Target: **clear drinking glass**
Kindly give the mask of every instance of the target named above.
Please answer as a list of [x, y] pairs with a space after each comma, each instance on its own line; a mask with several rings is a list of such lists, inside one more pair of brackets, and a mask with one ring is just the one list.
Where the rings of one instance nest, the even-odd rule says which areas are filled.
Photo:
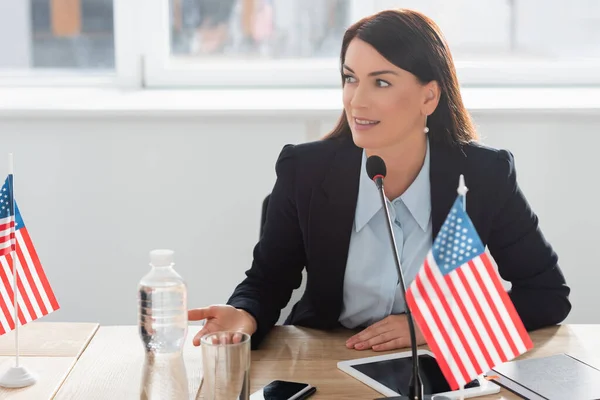
[[201, 343], [203, 374], [203, 381], [201, 390], [202, 398], [209, 400], [249, 400], [249, 394], [250, 388], [249, 379], [251, 359], [250, 336], [244, 333], [224, 331], [208, 334], [201, 338]]

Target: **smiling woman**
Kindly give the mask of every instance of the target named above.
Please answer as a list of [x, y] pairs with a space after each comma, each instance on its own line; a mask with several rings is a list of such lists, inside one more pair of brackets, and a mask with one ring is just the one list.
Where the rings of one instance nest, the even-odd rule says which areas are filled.
[[[376, 153], [392, 164], [386, 191], [393, 197], [397, 197], [407, 189], [420, 170], [425, 152], [425, 134], [431, 129], [435, 134], [430, 136], [429, 140], [455, 145], [467, 143], [478, 138], [470, 117], [463, 103], [450, 50], [438, 26], [425, 15], [412, 11], [387, 11], [362, 19], [347, 29], [342, 41], [341, 60], [344, 110], [338, 124], [328, 137], [350, 135], [357, 146], [367, 149], [368, 156]], [[406, 161], [414, 167], [406, 173]], [[396, 176], [395, 171], [402, 171], [403, 178]]]
[[[385, 189], [403, 275], [408, 286], [416, 277], [456, 198], [456, 187], [462, 173], [470, 190], [466, 210], [484, 247], [488, 247], [502, 277], [512, 285], [509, 295], [525, 327], [530, 330], [561, 322], [570, 311], [569, 293], [555, 253], [540, 231], [537, 218], [517, 184], [514, 159], [509, 151], [490, 148], [476, 142], [477, 134], [461, 99], [451, 54], [439, 28], [432, 20], [420, 13], [409, 10], [387, 10], [362, 19], [347, 29], [342, 42], [341, 65], [344, 110], [338, 124], [324, 140], [285, 146], [276, 164], [277, 180], [271, 194], [261, 237], [255, 248], [252, 266], [225, 306], [221, 305], [190, 311], [190, 319], [208, 319], [199, 336], [217, 329], [241, 330], [252, 335], [252, 346], [256, 348], [278, 319], [281, 310], [289, 302], [292, 291], [300, 286], [304, 267], [307, 275], [306, 290], [285, 323], [323, 329], [342, 327], [361, 330], [347, 339], [346, 347], [357, 349], [389, 350], [409, 346], [410, 339], [401, 288], [398, 284], [394, 255], [387, 232], [387, 218], [377, 189], [365, 171], [367, 157], [378, 154], [386, 163]], [[422, 344], [424, 337], [418, 330], [415, 340]]]

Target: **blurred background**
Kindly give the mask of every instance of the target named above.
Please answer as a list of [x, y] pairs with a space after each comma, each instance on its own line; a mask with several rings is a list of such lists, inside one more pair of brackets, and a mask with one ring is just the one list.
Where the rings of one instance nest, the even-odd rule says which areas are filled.
[[[175, 57], [217, 58], [231, 61], [261, 58], [273, 59], [292, 58], [329, 58], [338, 56], [342, 33], [358, 14], [353, 8], [365, 8], [352, 0], [164, 0], [168, 5], [169, 32], [170, 52]], [[600, 2], [596, 0], [548, 0], [541, 3], [534, 0], [447, 0], [365, 0], [374, 9], [402, 7], [417, 9], [427, 14], [439, 24], [451, 45], [455, 58], [461, 60], [500, 60], [521, 59], [548, 60], [582, 59], [600, 56]], [[0, 66], [22, 68], [59, 68], [115, 70], [114, 0], [1, 0], [5, 47], [0, 55]], [[138, 18], [144, 18], [145, 3], [139, 3]]]
[[[509, 149], [515, 155], [519, 182], [538, 217], [544, 233], [555, 249], [572, 291], [573, 310], [567, 323], [600, 323], [598, 282], [600, 269], [589, 251], [596, 247], [600, 225], [597, 149], [600, 145], [600, 0], [151, 0], [0, 0], [0, 173], [5, 173], [3, 155], [15, 152], [17, 201], [62, 309], [44, 319], [68, 321], [91, 321], [103, 324], [136, 324], [136, 284], [148, 268], [148, 251], [165, 247], [175, 249], [176, 268], [188, 282], [190, 307], [225, 302], [250, 265], [258, 234], [262, 201], [275, 182], [274, 165], [282, 145], [319, 139], [333, 127], [342, 109], [338, 60], [342, 35], [350, 23], [382, 9], [404, 7], [423, 11], [440, 25], [453, 53], [465, 103], [474, 119], [484, 144]], [[215, 171], [227, 178], [215, 182]]]

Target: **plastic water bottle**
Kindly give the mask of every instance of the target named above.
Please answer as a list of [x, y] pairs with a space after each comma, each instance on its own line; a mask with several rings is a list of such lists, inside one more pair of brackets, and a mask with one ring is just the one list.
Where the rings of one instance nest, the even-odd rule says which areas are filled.
[[139, 310], [139, 330], [145, 352], [145, 359], [142, 378], [140, 400], [169, 400], [189, 399], [189, 392], [186, 372], [183, 357], [183, 346], [187, 331], [187, 287], [180, 275], [173, 269], [173, 250], [154, 250], [150, 252], [151, 270], [140, 281], [138, 294]]

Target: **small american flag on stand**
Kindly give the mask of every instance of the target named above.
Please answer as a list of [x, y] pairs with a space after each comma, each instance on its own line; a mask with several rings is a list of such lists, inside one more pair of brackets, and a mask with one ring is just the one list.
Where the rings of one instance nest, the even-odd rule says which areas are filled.
[[12, 185], [13, 177], [11, 173], [0, 190], [0, 336], [15, 329], [14, 313], [13, 270], [12, 254], [15, 254], [17, 276], [18, 310], [18, 319], [21, 325], [28, 323], [59, 309], [57, 301], [43, 269], [17, 206], [13, 200]]
[[458, 196], [419, 272], [407, 291], [407, 303], [414, 317], [451, 388], [456, 390], [485, 372], [528, 351], [533, 345], [493, 265], [493, 261], [485, 249], [470, 218], [464, 210], [464, 196]]

